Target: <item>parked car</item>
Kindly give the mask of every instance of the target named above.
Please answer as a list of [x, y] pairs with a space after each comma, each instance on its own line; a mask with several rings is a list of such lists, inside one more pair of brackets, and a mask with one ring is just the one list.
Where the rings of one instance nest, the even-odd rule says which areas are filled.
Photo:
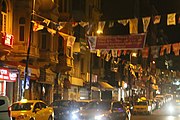
[[11, 116], [10, 113], [11, 115], [10, 110], [10, 105], [9, 98], [6, 96], [0, 96], [0, 119], [3, 120], [11, 120]]
[[53, 107], [55, 115], [55, 120], [72, 120], [73, 118], [73, 113], [74, 113], [80, 110], [80, 107], [78, 103], [74, 100], [57, 100], [59, 101], [55, 101], [50, 104], [51, 107]]
[[54, 112], [52, 107], [48, 107], [46, 103], [40, 100], [29, 100], [23, 99], [23, 100], [13, 103], [11, 107], [12, 117], [13, 120], [54, 120]]
[[160, 109], [163, 105], [163, 100], [159, 98], [154, 98], [154, 100], [156, 104], [156, 109]]
[[89, 103], [88, 104], [85, 108], [73, 114], [74, 118], [74, 120], [120, 120], [118, 119], [123, 120], [128, 120], [126, 119], [130, 120], [129, 112], [126, 109], [120, 101], [109, 101], [104, 100], [100, 101], [93, 101]]
[[75, 101], [77, 102], [81, 110], [82, 109], [86, 106], [86, 105], [92, 101], [93, 100], [79, 100]]
[[133, 114], [142, 113], [151, 114], [153, 110], [152, 107], [151, 103], [147, 100], [142, 100], [144, 101], [139, 101], [135, 102], [133, 108], [134, 106], [133, 113]]

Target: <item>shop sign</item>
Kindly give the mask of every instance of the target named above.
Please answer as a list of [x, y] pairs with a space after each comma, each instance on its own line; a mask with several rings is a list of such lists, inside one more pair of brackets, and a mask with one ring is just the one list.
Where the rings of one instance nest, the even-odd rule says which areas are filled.
[[1, 68], [0, 69], [0, 80], [5, 80], [9, 82], [15, 82], [17, 77], [17, 74], [15, 73], [10, 72], [9, 69]]
[[14, 36], [10, 34], [5, 33], [4, 35], [3, 33], [2, 40], [2, 44], [6, 45], [7, 46], [12, 47], [13, 45]]

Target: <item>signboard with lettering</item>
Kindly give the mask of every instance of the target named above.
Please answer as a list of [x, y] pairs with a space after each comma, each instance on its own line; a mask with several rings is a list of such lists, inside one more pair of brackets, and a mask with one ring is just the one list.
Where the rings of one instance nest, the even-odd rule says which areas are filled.
[[6, 80], [8, 82], [15, 82], [17, 77], [17, 74], [9, 71], [9, 69], [4, 68], [0, 68], [0, 80]]
[[146, 34], [142, 33], [142, 34], [123, 35], [111, 36], [89, 36], [88, 39], [89, 44], [91, 49], [140, 49], [144, 47], [145, 42]]
[[7, 46], [12, 47], [13, 46], [13, 42], [14, 36], [6, 33], [4, 35], [3, 33], [2, 40], [2, 44], [6, 45]]

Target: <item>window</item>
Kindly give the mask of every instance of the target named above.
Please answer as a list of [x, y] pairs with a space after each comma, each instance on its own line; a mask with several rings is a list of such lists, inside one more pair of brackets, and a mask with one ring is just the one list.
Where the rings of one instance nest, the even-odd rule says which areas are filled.
[[85, 8], [85, 0], [72, 0], [72, 10], [83, 10], [84, 12]]
[[0, 100], [0, 106], [5, 104], [5, 100]]
[[85, 72], [84, 71], [84, 59], [82, 57], [81, 62], [81, 73]]
[[66, 0], [59, 0], [59, 6], [60, 4], [59, 9], [60, 14], [62, 12], [68, 12], [68, 2], [70, 1]]
[[47, 45], [47, 33], [44, 29], [42, 32], [42, 36], [41, 49], [46, 49]]
[[40, 101], [41, 108], [47, 108], [47, 105], [41, 102]]
[[1, 31], [5, 33], [6, 31], [7, 33], [7, 7], [5, 1], [3, 1], [1, 5], [2, 9], [1, 14], [1, 25], [2, 29], [1, 27], [2, 30]]
[[19, 20], [19, 41], [24, 41], [24, 34], [25, 22], [25, 18], [23, 17], [22, 16]]

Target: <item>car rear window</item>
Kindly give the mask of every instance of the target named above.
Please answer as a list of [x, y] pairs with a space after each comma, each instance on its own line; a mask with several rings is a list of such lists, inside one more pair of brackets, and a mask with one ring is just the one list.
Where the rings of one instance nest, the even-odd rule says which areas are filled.
[[4, 100], [0, 100], [0, 106], [5, 104], [5, 101]]
[[14, 111], [28, 110], [31, 110], [33, 103], [15, 103], [11, 106], [11, 110]]

